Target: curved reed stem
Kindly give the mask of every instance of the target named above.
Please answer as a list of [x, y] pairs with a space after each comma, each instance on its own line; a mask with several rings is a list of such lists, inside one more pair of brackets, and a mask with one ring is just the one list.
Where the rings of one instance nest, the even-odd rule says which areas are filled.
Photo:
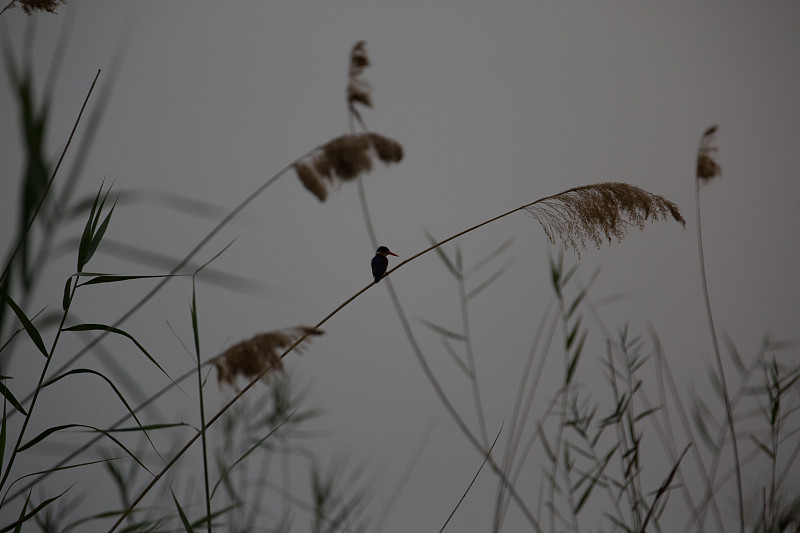
[[[500, 219], [543, 202], [558, 199], [564, 195], [573, 195], [582, 191], [592, 191], [593, 187], [607, 187], [609, 183], [596, 186], [577, 187], [564, 192], [546, 197], [524, 204], [457, 233], [421, 251], [400, 263], [386, 274], [387, 276], [410, 262], [455, 239]], [[176, 454], [143, 490], [122, 514], [109, 531], [114, 531], [163, 476], [203, 433], [198, 431]], [[341, 304], [298, 339], [280, 355], [281, 359], [290, 353], [317, 329], [366, 291], [376, 285], [370, 282]], [[269, 369], [265, 369], [242, 389], [206, 423], [206, 429], [213, 425], [231, 406], [265, 376]], [[272, 182], [294, 165], [289, 165], [249, 197], [235, 212], [240, 210]], [[233, 217], [233, 213], [215, 227], [215, 230], [195, 248], [197, 249], [208, 240], [226, 223]], [[643, 193], [667, 202], [662, 198], [625, 184], [611, 184], [616, 186], [629, 188], [638, 193]], [[490, 464], [502, 479], [506, 479], [501, 468], [490, 458]], [[525, 508], [521, 499], [509, 484], [512, 496], [520, 505], [524, 512]], [[674, 205], [670, 204], [673, 208], [673, 217], [682, 222], [684, 222]], [[482, 450], [479, 441], [470, 435], [472, 433], [465, 432], [469, 439]], [[538, 524], [533, 516], [528, 512], [526, 516], [532, 524]], [[137, 310], [153, 292], [152, 290], [144, 300], [137, 305]], [[422, 368], [427, 368], [431, 375], [430, 369], [425, 363]], [[453, 407], [452, 413], [457, 414]], [[164, 281], [157, 286], [163, 286]], [[618, 218], [613, 219], [618, 223]], [[126, 317], [133, 313], [129, 312]]]
[[721, 356], [710, 302], [705, 265], [702, 238], [700, 198], [700, 181], [699, 177], [695, 181], [697, 230], [697, 236], [699, 260], [702, 287], [707, 318], [709, 325], [716, 365], [719, 375], [727, 421], [730, 433], [736, 479], [740, 533], [744, 533], [745, 526], [744, 513], [744, 504], [740, 458], [733, 414]]

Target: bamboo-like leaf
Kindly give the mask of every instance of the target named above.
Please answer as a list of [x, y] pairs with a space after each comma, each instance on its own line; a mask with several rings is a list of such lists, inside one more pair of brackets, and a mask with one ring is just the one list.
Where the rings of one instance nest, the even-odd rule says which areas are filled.
[[665, 480], [659, 488], [653, 502], [650, 507], [643, 523], [639, 531], [643, 533], [647, 530], [647, 526], [659, 501], [666, 492], [674, 477], [682, 460], [688, 451], [691, 445], [691, 443], [686, 446]]
[[275, 427], [268, 432], [265, 436], [258, 440], [242, 455], [238, 458], [234, 462], [224, 469], [220, 468], [222, 471], [218, 480], [211, 491], [211, 497], [212, 499], [221, 482], [226, 479], [227, 479], [231, 471], [254, 451], [261, 447], [261, 445], [293, 417], [293, 413], [286, 417]]
[[636, 421], [640, 421], [640, 420], [645, 418], [650, 415], [661, 410], [661, 407], [654, 407], [649, 409], [648, 409], [637, 415], [635, 418]]
[[22, 526], [25, 520], [24, 519], [30, 499], [31, 492], [29, 491], [23, 506], [22, 506], [19, 517], [17, 523], [7, 527], [2, 530], [3, 532], [8, 531], [13, 527], [15, 533], [21, 532]]
[[3, 403], [3, 417], [1, 422], [0, 420], [0, 471], [2, 471], [6, 443], [7, 433], [7, 428], [6, 424], [7, 420], [7, 415], [6, 400]]
[[574, 341], [580, 329], [581, 324], [582, 320], [580, 316], [578, 318], [573, 326], [569, 332], [566, 341], [566, 347], [569, 349]]
[[209, 522], [214, 519], [242, 506], [244, 504], [236, 502], [238, 503], [233, 503], [214, 512], [210, 516], [206, 517], [202, 517], [191, 523], [192, 527], [196, 528], [201, 527]]
[[436, 332], [442, 335], [453, 339], [462, 341], [466, 339], [466, 336], [462, 334], [454, 332], [443, 327], [437, 325], [427, 320], [422, 318], [418, 318], [419, 321], [426, 326]]
[[490, 277], [468, 293], [467, 292], [466, 298], [468, 301], [490, 286], [493, 282], [500, 278], [513, 262], [515, 260], [511, 259], [499, 269]]
[[101, 378], [109, 385], [135, 421], [138, 425], [151, 445], [156, 454], [160, 455], [155, 445], [150, 438], [134, 411], [125, 399], [121, 392], [111, 380], [101, 373], [95, 370], [83, 368], [74, 369], [58, 376], [47, 382], [45, 386], [49, 386], [70, 375], [85, 374], [95, 375]]
[[[5, 378], [4, 376], [0, 381], [0, 394], [16, 409], [22, 414], [27, 416], [27, 412], [25, 410], [8, 388], [7, 388], [3, 382]], [[2, 450], [0, 450], [0, 459], [2, 456]], [[5, 423], [5, 415], [3, 420]], [[0, 461], [0, 465], [3, 463]]]
[[66, 312], [69, 308], [71, 303], [72, 295], [72, 290], [71, 292], [72, 287], [71, 283], [72, 281], [72, 277], [68, 277], [66, 282], [63, 294], [62, 305], [62, 309]]
[[115, 201], [99, 228], [93, 236], [89, 247], [88, 256], [86, 259], [88, 263], [88, 260], [93, 256], [97, 249], [106, 231], [110, 221], [110, 219], [116, 206], [116, 201]]
[[65, 430], [74, 428], [87, 429], [96, 432], [102, 433], [116, 444], [144, 469], [149, 473], [153, 474], [138, 458], [135, 454], [134, 454], [117, 439], [113, 436], [111, 431], [97, 428], [92, 426], [80, 424], [66, 424], [47, 428], [38, 435], [20, 447], [17, 452], [24, 451], [32, 447], [54, 433]]
[[99, 217], [98, 206], [102, 192], [102, 184], [92, 204], [91, 209], [82, 233], [78, 251], [77, 268], [77, 272], [82, 272], [83, 268], [88, 261], [88, 254], [92, 239], [92, 229], [96, 222], [97, 217]]
[[511, 245], [515, 239], [515, 237], [511, 237], [505, 241], [481, 260], [476, 263], [467, 273], [467, 275], [471, 274], [477, 271], [497, 257]]
[[179, 515], [181, 521], [185, 531], [188, 533], [193, 533], [194, 529], [193, 528], [176, 497], [173, 491], [170, 489], [171, 494]]
[[599, 463], [596, 467], [596, 473], [590, 477], [590, 483], [581, 496], [575, 506], [575, 514], [579, 513], [587, 501], [593, 490], [600, 481], [603, 473], [618, 447], [618, 445], [613, 447]]
[[121, 329], [101, 324], [81, 324], [65, 328], [62, 331], [105, 331], [123, 336], [131, 340], [144, 355], [171, 381], [173, 381], [169, 375], [161, 366], [137, 340], [130, 334]]
[[63, 466], [32, 472], [21, 476], [8, 486], [7, 494], [13, 485], [27, 478], [60, 471], [67, 470], [89, 466], [119, 459], [121, 457], [114, 457], [112, 458], [108, 458]]
[[584, 331], [579, 340], [576, 348], [575, 348], [573, 357], [572, 357], [568, 366], [567, 376], [566, 379], [568, 383], [571, 383], [580, 357], [582, 353], [582, 349], [588, 334], [588, 332]]
[[0, 283], [0, 296], [15, 313], [34, 344], [45, 357], [49, 356], [41, 336], [38, 330], [14, 301], [4, 288]]
[[775, 459], [775, 455], [773, 451], [766, 445], [753, 435], [750, 435], [751, 440], [753, 441], [755, 445], [769, 457], [773, 460]]
[[[92, 285], [96, 284], [120, 282], [129, 280], [150, 279], [159, 279], [169, 277], [168, 275], [119, 275], [97, 274], [91, 274], [93, 277], [78, 284], [78, 286]], [[82, 273], [82, 277], [87, 276], [87, 273]]]
[[[460, 277], [459, 270], [456, 268], [447, 255], [442, 249], [441, 247], [437, 247], [435, 251], [450, 273], [457, 279]], [[435, 245], [437, 241], [433, 235], [426, 229], [422, 229], [431, 245]]]
[[21, 531], [23, 523], [34, 517], [37, 514], [43, 509], [60, 498], [69, 491], [71, 487], [69, 487], [56, 496], [47, 499], [32, 509], [30, 512], [26, 513], [27, 507], [29, 502], [30, 492], [23, 508], [20, 518], [16, 522], [9, 525], [0, 530], [0, 533], [4, 533], [12, 530], [17, 531]]

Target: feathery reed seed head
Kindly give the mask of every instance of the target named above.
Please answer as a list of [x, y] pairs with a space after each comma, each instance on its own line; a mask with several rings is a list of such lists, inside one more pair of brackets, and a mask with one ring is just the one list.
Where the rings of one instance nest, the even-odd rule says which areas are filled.
[[[271, 374], [277, 371], [283, 371], [281, 356], [282, 351], [288, 348], [304, 335], [323, 335], [323, 331], [305, 326], [300, 326], [289, 329], [280, 330], [259, 334], [248, 340], [239, 342], [231, 347], [218, 357], [214, 363], [220, 385], [226, 383], [232, 386], [236, 387], [236, 379], [240, 376], [249, 380], [263, 374], [262, 381], [267, 382]], [[300, 347], [295, 348], [300, 354]]]
[[328, 142], [317, 151], [309, 156], [310, 162], [299, 162], [294, 165], [299, 178], [305, 187], [321, 201], [325, 201], [327, 197], [326, 181], [331, 184], [338, 180], [344, 182], [351, 181], [361, 174], [369, 172], [373, 169], [373, 159], [377, 158], [386, 164], [397, 163], [403, 159], [403, 149], [401, 144], [390, 138], [374, 133], [361, 133], [340, 136]]
[[58, 6], [66, 3], [66, 0], [17, 0], [8, 7], [14, 7], [19, 3], [26, 15], [31, 15], [36, 11], [42, 11], [55, 14]]
[[697, 179], [708, 181], [722, 174], [721, 168], [714, 158], [713, 154], [717, 152], [719, 148], [712, 144], [715, 140], [715, 136], [718, 126], [714, 125], [707, 129], [704, 133], [698, 149], [697, 164]]
[[353, 46], [350, 56], [350, 64], [348, 80], [347, 93], [348, 103], [352, 111], [355, 111], [354, 104], [359, 103], [368, 107], [372, 107], [372, 103], [371, 96], [372, 88], [368, 81], [362, 77], [365, 68], [369, 66], [370, 62], [366, 50], [366, 41], [359, 41]]
[[313, 170], [305, 164], [301, 163], [294, 164], [298, 177], [304, 186], [322, 202], [324, 202], [327, 196], [327, 190], [321, 180], [317, 176]]
[[611, 182], [577, 187], [553, 196], [536, 201], [525, 208], [532, 217], [539, 222], [549, 240], [555, 245], [557, 239], [566, 247], [571, 248], [578, 253], [590, 243], [599, 248], [605, 242], [622, 241], [631, 226], [644, 230], [647, 220], [656, 221], [672, 218], [685, 226], [685, 221], [676, 205], [665, 198], [628, 184]]

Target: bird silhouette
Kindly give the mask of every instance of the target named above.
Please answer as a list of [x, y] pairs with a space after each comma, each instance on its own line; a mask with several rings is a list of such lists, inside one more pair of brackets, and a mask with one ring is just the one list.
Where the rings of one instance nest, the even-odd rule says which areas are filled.
[[388, 267], [388, 255], [399, 257], [384, 246], [379, 246], [371, 262], [372, 271], [374, 278], [374, 282], [378, 283], [385, 274]]

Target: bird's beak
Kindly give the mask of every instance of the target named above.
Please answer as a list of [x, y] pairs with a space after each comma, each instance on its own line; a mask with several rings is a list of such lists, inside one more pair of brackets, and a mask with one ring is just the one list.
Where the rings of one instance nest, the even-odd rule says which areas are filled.
[[388, 252], [386, 252], [390, 255], [397, 257], [399, 257], [398, 255], [390, 251]]

